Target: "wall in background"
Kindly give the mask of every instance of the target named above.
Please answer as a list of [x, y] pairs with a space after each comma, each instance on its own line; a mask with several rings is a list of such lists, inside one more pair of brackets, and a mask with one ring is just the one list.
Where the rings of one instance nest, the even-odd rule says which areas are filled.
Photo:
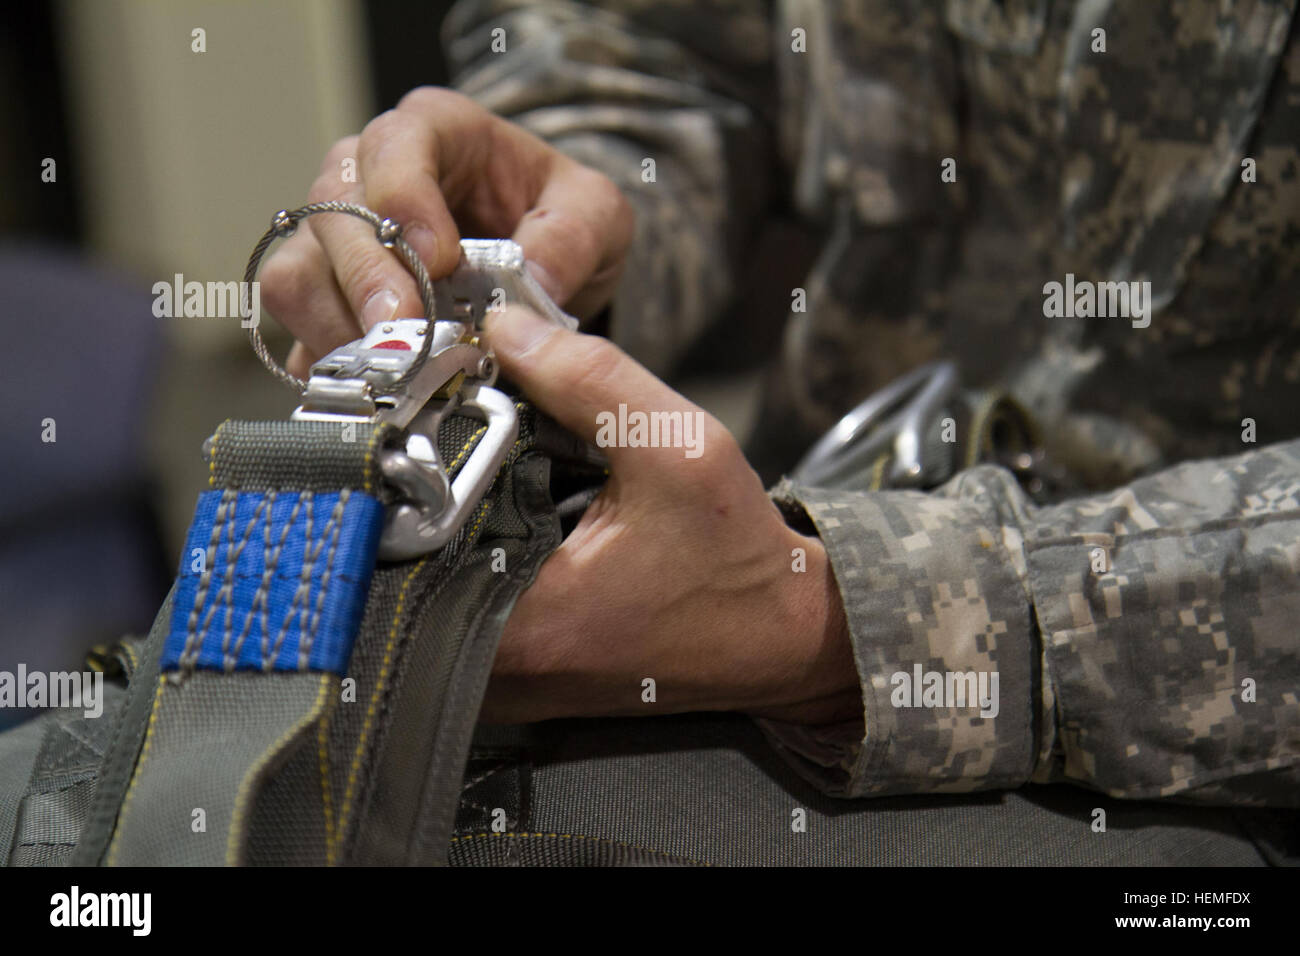
[[[330, 143], [360, 129], [374, 112], [365, 18], [356, 0], [168, 0], [61, 0], [58, 21], [66, 69], [73, 142], [84, 203], [84, 235], [89, 252], [151, 284], [179, 273], [200, 282], [240, 279], [248, 254], [276, 209], [301, 203]], [[248, 347], [238, 325], [218, 319], [171, 322], [171, 339], [184, 353]], [[194, 52], [193, 30], [204, 29], [205, 52]]]

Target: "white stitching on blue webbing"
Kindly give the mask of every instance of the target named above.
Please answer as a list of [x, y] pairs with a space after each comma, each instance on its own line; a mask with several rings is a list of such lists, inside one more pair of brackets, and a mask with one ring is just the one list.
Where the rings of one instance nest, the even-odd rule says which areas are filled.
[[[260, 602], [260, 620], [262, 627], [262, 635], [259, 649], [263, 660], [267, 658], [271, 637], [269, 626], [269, 595], [274, 573], [278, 566], [289, 531], [295, 522], [304, 502], [310, 493], [301, 491], [297, 496], [287, 519], [281, 528], [279, 540], [264, 565], [263, 577], [251, 608], [256, 608]], [[268, 524], [265, 540], [269, 541], [270, 525]]]
[[299, 639], [298, 669], [303, 671], [307, 670], [309, 658], [321, 615], [325, 596], [328, 590], [333, 564], [342, 527], [342, 518], [350, 493], [350, 489], [342, 489], [321, 536], [322, 545], [328, 536], [328, 543], [326, 565], [320, 581], [314, 609], [309, 626]]
[[[223, 642], [223, 670], [228, 673], [234, 670], [255, 616], [261, 607], [262, 611], [260, 618], [265, 632], [269, 587], [274, 572], [278, 551], [273, 554], [271, 542], [271, 532], [276, 491], [269, 491], [265, 500], [265, 519], [263, 523], [263, 573], [262, 578], [246, 613], [239, 635], [231, 647]], [[282, 545], [284, 535], [293, 517], [282, 531], [281, 540]], [[251, 538], [251, 525], [247, 536]]]
[[[258, 502], [251, 517], [247, 523], [240, 539], [237, 543], [234, 536], [235, 521], [233, 511], [229, 521], [227, 531], [228, 544], [226, 558], [226, 568], [222, 587], [218, 594], [201, 630], [206, 635], [214, 612], [224, 601], [225, 607], [225, 626], [223, 631], [221, 648], [224, 663], [229, 655], [229, 651], [233, 636], [234, 596], [233, 592], [236, 566], [244, 548], [252, 536], [260, 516], [265, 512], [269, 522], [270, 514], [267, 499], [262, 497]], [[251, 610], [245, 615], [245, 625], [251, 617]]]
[[179, 659], [179, 663], [183, 669], [192, 667], [198, 655], [198, 623], [200, 613], [207, 596], [223, 523], [226, 519], [226, 511], [235, 493], [229, 489], [224, 489], [215, 511], [213, 524], [205, 557], [205, 563], [199, 579], [194, 602], [187, 620], [186, 642]]

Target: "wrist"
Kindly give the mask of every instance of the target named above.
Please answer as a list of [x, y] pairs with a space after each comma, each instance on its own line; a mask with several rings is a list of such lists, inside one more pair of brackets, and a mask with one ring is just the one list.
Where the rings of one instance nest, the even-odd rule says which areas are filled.
[[843, 604], [830, 559], [820, 539], [791, 532], [791, 572], [787, 586], [782, 588], [782, 613], [773, 616], [781, 632], [768, 636], [773, 645], [773, 659], [779, 666], [764, 704], [750, 710], [753, 715], [810, 724], [839, 722], [862, 716], [861, 688]]

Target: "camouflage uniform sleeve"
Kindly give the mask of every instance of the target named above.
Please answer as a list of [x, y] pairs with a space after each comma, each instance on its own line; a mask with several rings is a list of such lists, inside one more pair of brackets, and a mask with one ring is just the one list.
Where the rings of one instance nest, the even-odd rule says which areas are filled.
[[609, 336], [658, 375], [667, 374], [695, 339], [735, 301], [738, 276], [768, 197], [776, 145], [764, 110], [773, 106], [769, 23], [765, 5], [733, 0], [610, 0], [597, 4], [552, 0], [461, 0], [448, 15], [442, 32], [457, 87], [490, 109], [524, 127], [615, 182], [637, 209], [637, 230], [610, 313]]
[[[843, 598], [863, 693], [865, 725], [808, 729], [764, 721], [775, 745], [821, 787], [838, 796], [965, 791], [1061, 780], [1090, 787], [1114, 797], [1300, 806], [1300, 465], [1300, 440], [1230, 458], [1187, 463], [1110, 492], [1036, 509], [1008, 472], [990, 465], [965, 471], [934, 493], [829, 491], [783, 483], [773, 490], [778, 504], [792, 516], [807, 514], [826, 545]], [[908, 686], [920, 671], [922, 689], [935, 671], [945, 682], [935, 694]], [[947, 684], [948, 673], [976, 676]]]

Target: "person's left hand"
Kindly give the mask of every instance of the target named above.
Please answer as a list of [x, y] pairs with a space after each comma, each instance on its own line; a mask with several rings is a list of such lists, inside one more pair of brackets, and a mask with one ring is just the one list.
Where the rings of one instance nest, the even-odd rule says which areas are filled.
[[[698, 457], [688, 457], [684, 447], [607, 447], [611, 475], [605, 488], [520, 598], [506, 625], [482, 713], [485, 722], [514, 723], [569, 716], [644, 715], [699, 710], [731, 710], [813, 724], [861, 715], [860, 690], [838, 591], [821, 541], [789, 528], [726, 429], [604, 339], [560, 329], [522, 307], [490, 314], [485, 327], [504, 375], [517, 383], [538, 406], [583, 439], [594, 442], [601, 412], [678, 412], [700, 423]], [[642, 699], [646, 678], [654, 679], [655, 701]], [[803, 549], [806, 570], [797, 572], [797, 549]]]

